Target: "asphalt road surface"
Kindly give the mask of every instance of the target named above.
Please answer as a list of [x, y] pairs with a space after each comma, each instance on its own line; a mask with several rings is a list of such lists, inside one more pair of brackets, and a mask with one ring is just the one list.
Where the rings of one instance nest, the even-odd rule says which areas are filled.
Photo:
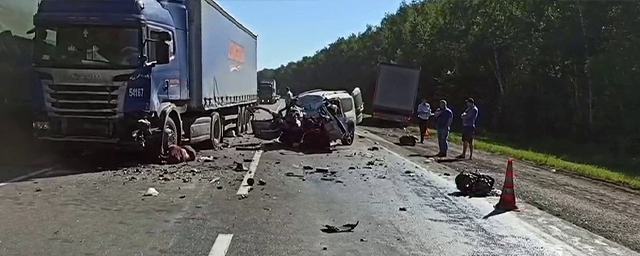
[[[134, 157], [108, 155], [90, 156], [53, 164], [47, 169], [6, 170], [0, 185], [0, 255], [239, 255], [560, 255], [638, 255], [637, 253], [525, 204], [519, 204], [522, 211], [491, 215], [498, 197], [470, 198], [455, 196], [454, 176], [438, 175], [446, 167], [437, 163], [406, 158], [409, 152], [370, 133], [359, 130], [360, 135], [352, 146], [337, 146], [332, 152], [306, 155], [270, 145], [253, 151], [236, 146], [255, 141], [251, 136], [228, 139], [230, 147], [220, 151], [201, 151], [197, 162], [170, 166], [137, 163]], [[352, 232], [326, 233], [322, 230], [324, 225], [338, 226], [358, 222]], [[142, 196], [151, 187], [160, 193], [156, 196]], [[239, 162], [244, 168], [235, 169]]]

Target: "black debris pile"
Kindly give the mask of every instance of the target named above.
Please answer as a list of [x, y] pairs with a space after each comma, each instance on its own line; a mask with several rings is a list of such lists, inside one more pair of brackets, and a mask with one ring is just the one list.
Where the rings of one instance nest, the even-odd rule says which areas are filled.
[[321, 231], [325, 233], [333, 233], [352, 232], [356, 228], [359, 223], [359, 221], [357, 221], [357, 222], [353, 224], [349, 223], [343, 225], [339, 227], [331, 225], [324, 225]]
[[462, 195], [468, 196], [479, 197], [484, 197], [488, 196], [492, 191], [495, 183], [495, 179], [488, 175], [480, 173], [478, 169], [473, 172], [463, 171], [458, 174], [455, 179], [456, 186]]
[[418, 138], [412, 135], [404, 135], [399, 138], [399, 144], [403, 146], [415, 146], [418, 140]]

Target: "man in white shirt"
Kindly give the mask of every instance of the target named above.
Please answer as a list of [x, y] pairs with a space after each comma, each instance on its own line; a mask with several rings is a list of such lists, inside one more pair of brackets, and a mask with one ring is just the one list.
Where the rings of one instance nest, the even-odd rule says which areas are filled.
[[428, 120], [432, 115], [432, 114], [429, 103], [428, 103], [426, 98], [423, 98], [420, 104], [418, 105], [417, 110], [419, 124], [420, 132], [420, 143], [424, 143], [424, 137], [427, 132], [428, 126], [427, 128]]
[[288, 106], [293, 97], [293, 93], [292, 93], [290, 88], [288, 86], [286, 89], [285, 98], [284, 98], [287, 105]]

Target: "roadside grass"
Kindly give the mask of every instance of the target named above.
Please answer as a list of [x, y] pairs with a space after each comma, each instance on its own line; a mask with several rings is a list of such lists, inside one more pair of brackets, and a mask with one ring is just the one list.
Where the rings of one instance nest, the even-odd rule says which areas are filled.
[[[623, 168], [614, 168], [584, 163], [580, 163], [572, 160], [568, 160], [569, 156], [559, 156], [556, 154], [536, 152], [532, 150], [518, 149], [517, 147], [498, 142], [488, 137], [480, 137], [476, 136], [474, 143], [474, 148], [485, 151], [499, 154], [521, 160], [532, 162], [539, 165], [545, 166], [591, 178], [610, 182], [618, 184], [634, 189], [640, 189], [640, 176], [636, 174], [630, 173], [631, 169]], [[457, 144], [462, 144], [461, 133], [452, 132], [449, 137], [450, 141]], [[406, 128], [413, 133], [420, 133], [417, 127], [413, 126]], [[430, 133], [436, 134], [435, 130], [430, 129]]]

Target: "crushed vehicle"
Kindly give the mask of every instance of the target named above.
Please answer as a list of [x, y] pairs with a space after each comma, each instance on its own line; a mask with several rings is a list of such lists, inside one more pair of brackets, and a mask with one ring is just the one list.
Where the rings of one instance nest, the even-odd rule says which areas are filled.
[[267, 140], [277, 139], [286, 146], [303, 149], [326, 149], [330, 148], [332, 142], [340, 140], [343, 145], [351, 145], [355, 137], [355, 129], [356, 121], [352, 118], [348, 118], [343, 111], [342, 105], [339, 98], [326, 97], [326, 94], [319, 90], [316, 90], [300, 94], [292, 99], [291, 103], [284, 108], [276, 112], [260, 106], [253, 107], [252, 111], [262, 110], [272, 114], [272, 119], [264, 120], [253, 120], [252, 125], [255, 136], [260, 139]]

